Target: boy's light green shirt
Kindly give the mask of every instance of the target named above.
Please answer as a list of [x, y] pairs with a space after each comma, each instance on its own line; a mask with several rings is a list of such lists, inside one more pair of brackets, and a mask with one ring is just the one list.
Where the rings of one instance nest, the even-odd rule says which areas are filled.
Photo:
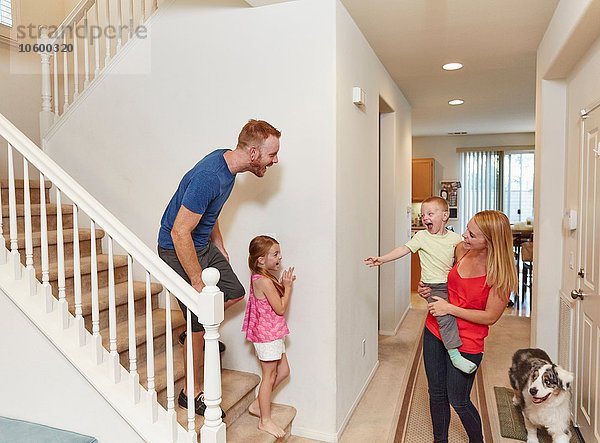
[[426, 230], [416, 231], [416, 234], [405, 245], [415, 254], [418, 250], [421, 264], [421, 280], [425, 283], [446, 283], [448, 274], [453, 266], [455, 246], [462, 241], [461, 235], [448, 230], [444, 235], [430, 233]]

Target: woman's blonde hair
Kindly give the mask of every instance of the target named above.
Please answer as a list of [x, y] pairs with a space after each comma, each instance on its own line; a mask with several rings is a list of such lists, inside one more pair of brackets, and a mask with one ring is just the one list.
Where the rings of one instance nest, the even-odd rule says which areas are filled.
[[252, 273], [261, 275], [272, 280], [277, 290], [282, 294], [284, 293], [284, 286], [279, 282], [275, 276], [259, 265], [258, 259], [261, 257], [265, 257], [269, 252], [273, 244], [280, 244], [270, 236], [260, 235], [251, 240], [249, 247], [248, 265]]
[[495, 288], [498, 294], [508, 300], [511, 292], [516, 292], [518, 285], [518, 278], [516, 268], [514, 261], [512, 233], [509, 220], [505, 214], [501, 212], [493, 210], [485, 210], [474, 215], [473, 220], [481, 230], [486, 241], [488, 251], [487, 266], [487, 283], [490, 287]]

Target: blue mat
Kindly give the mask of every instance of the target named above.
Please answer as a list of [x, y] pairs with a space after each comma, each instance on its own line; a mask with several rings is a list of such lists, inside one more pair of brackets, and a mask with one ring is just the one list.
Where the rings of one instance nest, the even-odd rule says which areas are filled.
[[0, 442], [23, 443], [98, 443], [96, 438], [39, 424], [32, 423], [25, 421], [3, 417], [0, 417]]

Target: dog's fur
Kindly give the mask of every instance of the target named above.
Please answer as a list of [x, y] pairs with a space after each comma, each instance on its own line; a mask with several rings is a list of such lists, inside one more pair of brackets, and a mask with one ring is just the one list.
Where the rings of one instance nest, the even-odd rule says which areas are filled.
[[542, 349], [520, 349], [513, 356], [512, 365], [509, 371], [510, 382], [514, 392], [513, 403], [521, 408], [527, 432], [527, 443], [538, 443], [537, 428], [545, 427], [555, 443], [568, 443], [570, 439], [570, 413], [569, 409], [570, 395], [570, 389], [573, 379], [573, 374], [552, 363], [548, 355]]

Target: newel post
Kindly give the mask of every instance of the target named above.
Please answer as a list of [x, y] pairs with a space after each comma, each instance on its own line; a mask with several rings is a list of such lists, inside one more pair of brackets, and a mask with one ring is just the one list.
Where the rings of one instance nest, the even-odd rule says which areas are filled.
[[[42, 105], [40, 115], [40, 138], [43, 139], [51, 125], [53, 124], [55, 116], [52, 110], [51, 72], [50, 65], [51, 52], [41, 51], [40, 53], [41, 59], [41, 93]], [[42, 26], [40, 29], [40, 37], [38, 40], [38, 44], [43, 45], [51, 44], [48, 34], [48, 30], [46, 26]]]
[[220, 407], [222, 391], [221, 386], [221, 370], [218, 340], [220, 336], [219, 327], [224, 318], [224, 296], [217, 286], [220, 276], [219, 271], [214, 268], [205, 268], [202, 273], [202, 278], [205, 286], [200, 296], [198, 305], [199, 313], [199, 318], [205, 329], [204, 380], [204, 400], [207, 407], [204, 415], [205, 420], [200, 432], [202, 443], [226, 443], [226, 429], [221, 417], [221, 411]]

